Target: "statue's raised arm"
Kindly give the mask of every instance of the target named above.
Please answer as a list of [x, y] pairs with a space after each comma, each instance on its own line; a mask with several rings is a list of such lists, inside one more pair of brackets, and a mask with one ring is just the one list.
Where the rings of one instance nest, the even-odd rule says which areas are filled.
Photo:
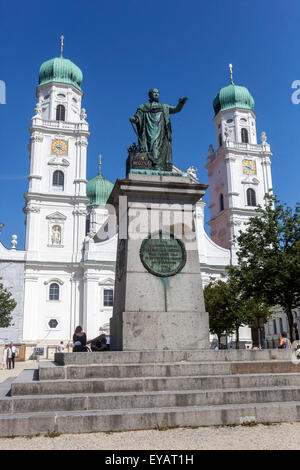
[[138, 137], [138, 152], [134, 153], [144, 157], [147, 162], [147, 168], [163, 171], [172, 171], [172, 133], [169, 114], [174, 114], [181, 111], [188, 98], [179, 98], [177, 106], [173, 106], [159, 103], [159, 90], [153, 87], [149, 92], [149, 102], [139, 106], [134, 116], [129, 118]]
[[173, 107], [174, 106], [169, 106], [169, 112], [170, 114], [174, 114], [180, 112], [184, 106], [186, 102], [189, 99], [186, 97], [182, 98], [179, 98], [177, 106]]

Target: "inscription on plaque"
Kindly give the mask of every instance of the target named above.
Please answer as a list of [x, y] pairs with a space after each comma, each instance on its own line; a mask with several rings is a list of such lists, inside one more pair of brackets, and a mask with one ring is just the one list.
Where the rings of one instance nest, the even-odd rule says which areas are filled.
[[145, 268], [152, 274], [161, 277], [167, 277], [174, 276], [182, 270], [186, 262], [186, 251], [183, 243], [180, 239], [175, 238], [173, 234], [159, 232], [159, 233], [150, 235], [150, 237], [144, 240], [141, 246], [140, 255], [141, 260]]
[[132, 161], [132, 168], [135, 169], [144, 168], [148, 168], [149, 166], [149, 160], [147, 155], [134, 155], [132, 158], [131, 163]]

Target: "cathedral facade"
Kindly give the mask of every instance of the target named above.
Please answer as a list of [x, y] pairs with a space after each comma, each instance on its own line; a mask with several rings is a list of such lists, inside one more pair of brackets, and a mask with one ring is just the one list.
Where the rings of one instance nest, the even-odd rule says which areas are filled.
[[[26, 233], [25, 250], [16, 250], [16, 235], [12, 240], [12, 249], [7, 249], [0, 243], [1, 276], [6, 287], [10, 289], [18, 304], [14, 314], [14, 325], [7, 329], [0, 329], [0, 340], [39, 346], [71, 341], [75, 327], [81, 324], [90, 339], [99, 333], [99, 328], [108, 333], [114, 298], [114, 285], [117, 239], [117, 227], [107, 230], [108, 210], [106, 203], [114, 185], [104, 177], [100, 165], [98, 175], [88, 182], [86, 178], [86, 169], [89, 128], [86, 111], [82, 106], [82, 72], [75, 64], [61, 55], [42, 64], [36, 93], [37, 101], [30, 129], [30, 162], [28, 191], [25, 195]], [[212, 278], [224, 275], [226, 266], [236, 262], [235, 251], [232, 241], [254, 212], [258, 204], [264, 205], [264, 195], [272, 190], [270, 163], [271, 151], [265, 133], [261, 133], [261, 142], [257, 143], [256, 120], [253, 97], [245, 87], [236, 86], [231, 79], [230, 84], [220, 90], [214, 101], [216, 140], [215, 148], [210, 144], [206, 167], [209, 175], [211, 239], [204, 230], [204, 201], [198, 201], [194, 215], [203, 286]], [[251, 345], [251, 329], [241, 328], [240, 341]], [[185, 172], [192, 182], [198, 182], [193, 166]], [[172, 171], [181, 171], [174, 166]]]

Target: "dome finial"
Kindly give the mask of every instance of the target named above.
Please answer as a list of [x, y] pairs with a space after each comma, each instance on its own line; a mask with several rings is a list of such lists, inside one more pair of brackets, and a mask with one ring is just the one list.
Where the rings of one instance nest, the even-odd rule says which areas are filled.
[[61, 40], [61, 57], [63, 57], [63, 49], [64, 45], [63, 40], [64, 42], [64, 37], [62, 34], [60, 38]]
[[233, 82], [233, 77], [232, 64], [229, 64], [230, 74], [230, 80], [232, 84]]
[[99, 171], [98, 175], [101, 176], [102, 176], [101, 170], [102, 160], [102, 156], [103, 155], [99, 154], [99, 165], [98, 163], [99, 167]]

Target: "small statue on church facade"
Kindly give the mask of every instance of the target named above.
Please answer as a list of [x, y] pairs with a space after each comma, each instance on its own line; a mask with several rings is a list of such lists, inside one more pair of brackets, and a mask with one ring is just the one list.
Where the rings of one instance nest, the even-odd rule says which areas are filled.
[[[167, 104], [163, 104], [159, 103], [159, 90], [153, 87], [149, 92], [149, 102], [139, 106], [134, 116], [129, 117], [138, 138], [138, 154], [135, 150], [135, 160], [137, 164], [137, 168], [145, 168], [162, 171], [172, 171], [172, 133], [170, 119], [169, 115], [177, 113], [181, 111], [188, 98], [179, 98], [177, 106], [171, 106]], [[134, 168], [134, 165], [130, 165], [130, 168]], [[131, 154], [129, 147], [129, 157]]]
[[52, 235], [51, 237], [52, 245], [60, 245], [61, 243], [61, 230], [60, 226], [56, 225], [52, 227]]

